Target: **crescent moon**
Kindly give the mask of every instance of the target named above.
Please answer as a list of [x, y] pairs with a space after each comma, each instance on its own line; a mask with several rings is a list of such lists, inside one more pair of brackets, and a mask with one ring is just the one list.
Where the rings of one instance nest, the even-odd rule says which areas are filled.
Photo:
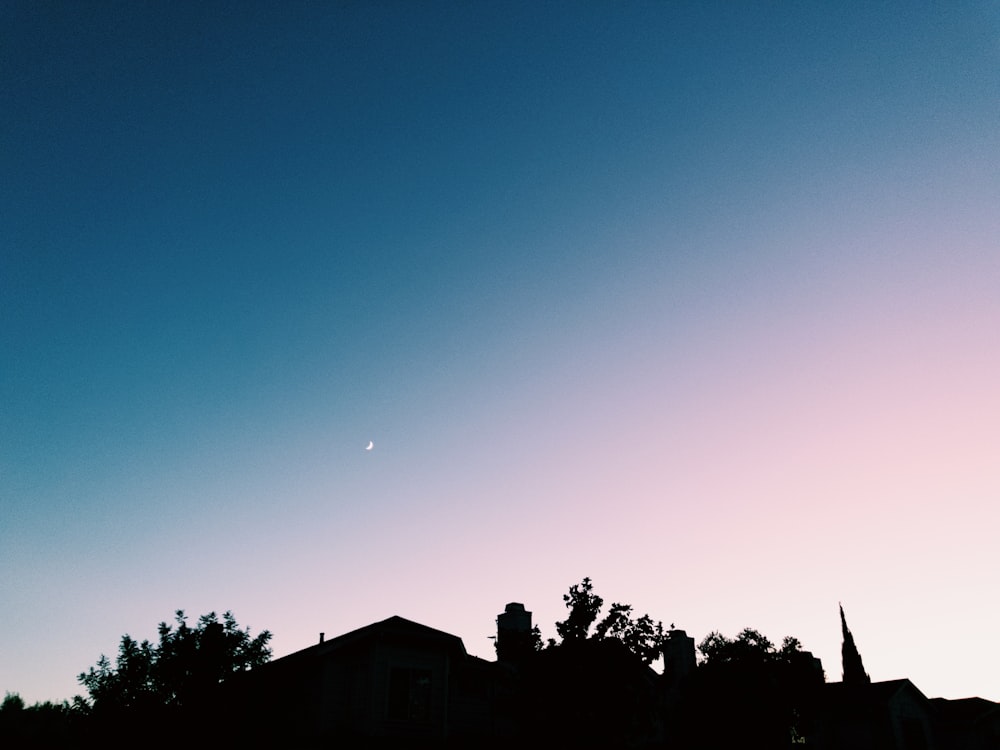
[[365, 449], [366, 451], [370, 451], [373, 449], [374, 445], [373, 441], [369, 441], [369, 443], [366, 447]]

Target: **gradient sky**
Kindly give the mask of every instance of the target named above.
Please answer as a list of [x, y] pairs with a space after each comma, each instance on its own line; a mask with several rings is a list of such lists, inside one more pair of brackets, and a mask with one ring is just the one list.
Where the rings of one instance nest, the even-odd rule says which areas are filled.
[[276, 657], [395, 614], [462, 636], [469, 652], [491, 659], [495, 616], [508, 601], [523, 601], [547, 638], [564, 614], [562, 593], [588, 575], [607, 602], [624, 601], [695, 636], [755, 627], [775, 641], [792, 634], [823, 660], [829, 680], [840, 679], [840, 601], [872, 679], [910, 678], [927, 696], [1000, 698], [1000, 9], [985, 1], [938, 3], [329, 3], [5, 2], [0, 15], [0, 687], [33, 702], [83, 693], [75, 678], [127, 634], [146, 639], [174, 612], [233, 611], [240, 625], [273, 630]]

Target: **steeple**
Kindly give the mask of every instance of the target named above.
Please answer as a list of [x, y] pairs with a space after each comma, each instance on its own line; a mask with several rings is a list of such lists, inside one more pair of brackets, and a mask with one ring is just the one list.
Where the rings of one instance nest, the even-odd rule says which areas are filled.
[[847, 625], [843, 607], [841, 603], [840, 612], [843, 639], [842, 650], [843, 683], [857, 685], [870, 684], [870, 677], [865, 671], [862, 660], [854, 641], [853, 636]]

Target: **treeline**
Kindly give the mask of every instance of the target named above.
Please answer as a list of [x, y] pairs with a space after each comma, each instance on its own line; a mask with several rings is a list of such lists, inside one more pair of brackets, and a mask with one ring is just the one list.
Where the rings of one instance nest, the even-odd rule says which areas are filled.
[[[793, 637], [785, 637], [779, 646], [751, 627], [731, 638], [713, 631], [697, 645], [697, 659], [692, 643], [682, 631], [666, 628], [648, 615], [634, 616], [632, 606], [614, 602], [605, 612], [603, 599], [594, 592], [592, 582], [587, 577], [563, 596], [568, 612], [566, 619], [554, 625], [559, 638], [543, 643], [536, 627], [531, 639], [533, 652], [521, 658], [521, 724], [542, 746], [611, 747], [658, 747], [692, 750], [745, 747], [782, 749], [802, 745], [814, 733], [821, 688], [826, 679], [819, 662]], [[664, 674], [654, 678], [647, 666], [664, 654]]]
[[159, 623], [157, 642], [135, 640], [128, 634], [122, 636], [114, 661], [102, 654], [95, 665], [77, 676], [89, 697], [76, 696], [71, 702], [26, 704], [17, 693], [8, 693], [0, 707], [0, 747], [89, 747], [130, 740], [144, 746], [167, 746], [184, 738], [205, 737], [215, 723], [209, 711], [215, 692], [225, 680], [270, 661], [270, 632], [266, 630], [255, 636], [238, 625], [231, 611], [219, 618], [214, 611], [202, 616], [191, 626], [183, 610], [177, 610], [173, 624]]
[[84, 733], [84, 723], [89, 714], [89, 708], [83, 698], [75, 699], [73, 703], [66, 701], [60, 703], [40, 702], [27, 706], [19, 694], [7, 692], [0, 706], [0, 746], [33, 748], [74, 746], [80, 741]]
[[[497, 640], [498, 660], [516, 665], [503, 711], [526, 746], [665, 747], [692, 750], [738, 747], [784, 748], [802, 744], [811, 732], [819, 689], [825, 679], [819, 664], [794, 637], [786, 637], [779, 646], [749, 627], [732, 638], [713, 631], [697, 645], [698, 658], [687, 635], [644, 614], [636, 616], [631, 605], [615, 602], [606, 610], [588, 577], [563, 596], [567, 618], [554, 624], [558, 638], [544, 642], [537, 625], [517, 641]], [[19, 695], [8, 693], [0, 707], [0, 747], [89, 747], [124, 741], [147, 746], [204, 746], [252, 740], [255, 717], [225, 703], [236, 691], [219, 689], [242, 675], [270, 661], [269, 630], [255, 635], [238, 625], [232, 613], [203, 615], [191, 626], [182, 610], [176, 612], [173, 624], [159, 623], [157, 642], [122, 636], [115, 659], [104, 656], [77, 678], [88, 694], [68, 702], [25, 705]], [[663, 674], [657, 675], [649, 666], [665, 655]]]

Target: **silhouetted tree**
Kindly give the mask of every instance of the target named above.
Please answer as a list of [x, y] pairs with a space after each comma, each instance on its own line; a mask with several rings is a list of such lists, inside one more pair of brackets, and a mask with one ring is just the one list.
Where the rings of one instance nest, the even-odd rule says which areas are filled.
[[[563, 595], [565, 605], [570, 610], [566, 620], [555, 623], [556, 630], [563, 642], [569, 644], [590, 638], [595, 640], [614, 639], [620, 641], [648, 665], [661, 656], [665, 635], [662, 622], [654, 622], [648, 614], [632, 619], [632, 605], [613, 603], [604, 619], [597, 621], [604, 603], [603, 599], [594, 593], [591, 578], [585, 577], [581, 583], [572, 585], [568, 594]], [[549, 646], [555, 645], [555, 641], [550, 639]]]
[[719, 748], [744, 747], [784, 748], [803, 738], [810, 729], [818, 687], [823, 683], [823, 676], [811, 655], [803, 651], [797, 638], [786, 637], [779, 649], [757, 630], [746, 628], [732, 639], [712, 631], [698, 646], [703, 658], [684, 698], [683, 711], [679, 712], [685, 724], [679, 734], [684, 737], [683, 746], [693, 748]]
[[563, 595], [564, 604], [570, 610], [566, 620], [558, 622], [554, 625], [558, 634], [564, 642], [587, 639], [590, 628], [596, 619], [603, 604], [603, 599], [594, 593], [590, 577], [585, 577], [581, 583], [572, 585], [568, 594]]
[[843, 682], [847, 684], [860, 685], [871, 683], [869, 675], [865, 671], [862, 660], [854, 641], [853, 636], [847, 625], [843, 608], [840, 604], [840, 616], [842, 627], [842, 658]]
[[661, 654], [664, 635], [662, 624], [645, 615], [633, 618], [631, 605], [616, 603], [601, 617], [604, 600], [594, 592], [591, 578], [584, 578], [581, 583], [572, 585], [563, 597], [568, 613], [566, 619], [554, 625], [561, 641], [550, 639], [548, 646], [523, 663], [520, 673], [523, 695], [523, 725], [535, 746], [596, 747], [628, 747], [647, 744], [659, 736], [662, 725], [662, 693], [657, 676], [648, 665]]
[[0, 706], [0, 747], [37, 748], [76, 747], [80, 737], [79, 727], [86, 714], [80, 697], [75, 698], [73, 704], [65, 701], [59, 704], [48, 701], [27, 706], [19, 694], [8, 692]]
[[176, 626], [161, 622], [158, 627], [159, 642], [155, 645], [146, 640], [138, 642], [127, 634], [122, 637], [115, 663], [102, 654], [95, 667], [79, 675], [78, 680], [88, 690], [96, 719], [121, 724], [154, 724], [177, 720], [183, 708], [190, 717], [199, 706], [206, 705], [211, 692], [228, 677], [264, 664], [271, 658], [271, 650], [267, 646], [272, 634], [266, 630], [255, 636], [240, 628], [231, 612], [226, 612], [221, 621], [214, 612], [201, 616], [195, 627], [189, 626], [184, 611], [175, 612]]
[[24, 710], [25, 704], [21, 696], [17, 693], [6, 692], [4, 700], [0, 704], [0, 715], [14, 714]]

